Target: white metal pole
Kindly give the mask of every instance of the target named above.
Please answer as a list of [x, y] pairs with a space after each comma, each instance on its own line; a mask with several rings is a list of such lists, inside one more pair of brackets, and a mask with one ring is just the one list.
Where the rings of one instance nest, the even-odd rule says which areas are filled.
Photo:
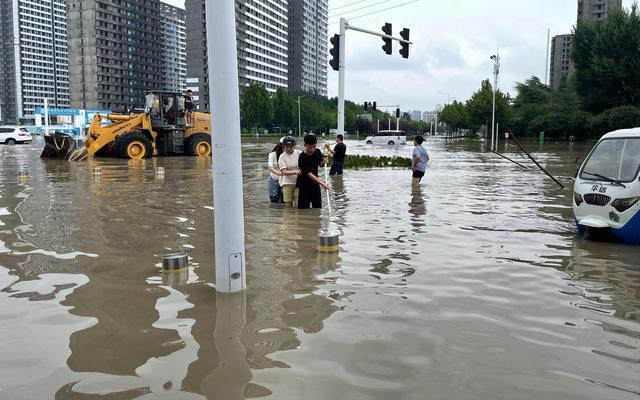
[[545, 85], [549, 84], [548, 80], [549, 68], [549, 60], [550, 52], [549, 54], [550, 36], [550, 29], [548, 29], [547, 36], [547, 45], [546, 52], [545, 71]]
[[339, 83], [338, 115], [337, 128], [338, 134], [344, 134], [345, 116], [345, 74], [346, 65], [345, 60], [346, 48], [346, 27], [347, 23], [345, 18], [340, 18], [339, 63]]
[[239, 87], [237, 61], [235, 11], [235, 1], [225, 1], [206, 0], [207, 51], [210, 82], [211, 118], [212, 141], [212, 156], [215, 250], [216, 291], [231, 293], [241, 291], [246, 288], [246, 278], [243, 201], [242, 162], [240, 132]]
[[378, 118], [377, 123], [377, 132], [381, 131], [380, 130], [380, 121]]
[[390, 130], [391, 127], [390, 122], [391, 124], [390, 120], [391, 122], [391, 117], [388, 118], [388, 123], [387, 130]]
[[494, 150], [498, 151], [499, 133], [499, 123], [496, 123], [496, 130], [495, 145], [496, 149]]
[[48, 99], [46, 98], [44, 98], [44, 112], [45, 126], [45, 130], [44, 134], [47, 135], [49, 134], [49, 118], [48, 103]]
[[433, 132], [435, 132], [435, 136], [439, 135], [438, 134], [438, 112], [436, 112], [435, 117], [435, 129], [434, 127], [435, 131]]
[[496, 95], [495, 82], [495, 78], [494, 80], [493, 96], [492, 111], [492, 119], [491, 140], [491, 149], [495, 151], [494, 140], [494, 136], [495, 130], [494, 132], [495, 124], [495, 99]]
[[299, 128], [298, 133], [299, 139], [301, 136], [301, 113], [300, 102], [301, 98], [299, 95], [297, 100], [298, 104], [298, 116]]
[[396, 118], [396, 130], [399, 131], [399, 122], [400, 118], [398, 118], [400, 117]]

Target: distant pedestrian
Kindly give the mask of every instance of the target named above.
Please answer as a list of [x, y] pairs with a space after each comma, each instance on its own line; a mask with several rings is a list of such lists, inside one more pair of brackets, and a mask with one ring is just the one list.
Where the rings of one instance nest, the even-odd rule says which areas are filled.
[[321, 187], [329, 190], [328, 184], [318, 178], [318, 167], [325, 165], [320, 149], [316, 149], [317, 139], [314, 135], [309, 134], [304, 136], [304, 152], [300, 153], [298, 164], [301, 173], [301, 177], [299, 187], [299, 196], [298, 209], [317, 208], [322, 208], [321, 195]]
[[298, 159], [301, 152], [295, 149], [296, 142], [293, 137], [288, 136], [283, 139], [284, 152], [278, 157], [278, 164], [281, 174], [279, 182], [283, 192], [283, 201], [288, 206], [292, 206], [296, 205], [298, 197], [297, 180], [300, 170], [298, 167]]
[[188, 90], [187, 89], [185, 97], [184, 95], [185, 115], [185, 124], [189, 126], [193, 125], [192, 124], [193, 99], [193, 94], [192, 90]]
[[331, 167], [329, 174], [333, 176], [334, 175], [342, 175], [346, 153], [346, 146], [343, 142], [344, 138], [342, 134], [338, 134], [336, 137], [336, 144], [333, 150], [330, 148], [329, 143], [325, 145], [326, 149], [333, 155], [333, 159]]
[[268, 156], [268, 167], [270, 171], [269, 179], [268, 184], [268, 191], [271, 203], [283, 203], [283, 194], [282, 189], [279, 183], [279, 179], [282, 174], [279, 168], [278, 161], [280, 155], [284, 152], [284, 148], [283, 144], [279, 142]]
[[426, 169], [427, 162], [429, 161], [429, 157], [427, 151], [422, 145], [424, 141], [423, 137], [418, 135], [414, 139], [414, 148], [412, 156], [412, 161], [413, 183], [416, 184], [420, 183], [421, 180], [425, 173]]

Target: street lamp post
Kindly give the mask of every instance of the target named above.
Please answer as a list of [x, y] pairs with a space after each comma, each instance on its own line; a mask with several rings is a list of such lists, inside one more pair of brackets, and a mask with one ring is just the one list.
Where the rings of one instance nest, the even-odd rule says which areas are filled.
[[438, 94], [446, 95], [448, 99], [447, 102], [447, 104], [450, 104], [451, 100], [451, 94], [446, 92], [440, 91], [439, 90]]
[[297, 97], [298, 111], [298, 133], [299, 139], [301, 136], [301, 115], [300, 104], [301, 99], [310, 95], [311, 94], [305, 94], [307, 95], [299, 96]]
[[[497, 137], [495, 137], [495, 108], [496, 94], [500, 64], [500, 58], [498, 52], [490, 57], [494, 62], [494, 77], [493, 94], [492, 117], [491, 142], [491, 149], [495, 151], [497, 148]], [[494, 145], [494, 141], [496, 142]]]

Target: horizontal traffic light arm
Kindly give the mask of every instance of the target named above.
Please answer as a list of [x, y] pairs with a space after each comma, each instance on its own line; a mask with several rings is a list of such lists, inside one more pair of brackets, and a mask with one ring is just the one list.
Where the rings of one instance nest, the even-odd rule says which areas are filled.
[[350, 25], [347, 21], [346, 25], [346, 29], [351, 30], [357, 31], [370, 34], [376, 36], [380, 36], [378, 37], [389, 39], [403, 43], [413, 44], [413, 42], [404, 39], [400, 37], [396, 37], [373, 31], [362, 28], [357, 27]]

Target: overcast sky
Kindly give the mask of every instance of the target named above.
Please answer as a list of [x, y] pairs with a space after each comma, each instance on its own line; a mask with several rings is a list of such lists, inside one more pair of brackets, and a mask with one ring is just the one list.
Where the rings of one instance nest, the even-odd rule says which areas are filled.
[[[387, 55], [381, 50], [382, 38], [347, 30], [347, 53], [346, 98], [358, 102], [375, 101], [379, 104], [399, 104], [403, 111], [416, 110], [432, 110], [438, 104], [445, 104], [450, 97], [462, 101], [468, 99], [484, 79], [492, 77], [493, 64], [489, 57], [494, 54], [499, 43], [501, 60], [500, 89], [515, 95], [514, 84], [535, 75], [544, 80], [545, 72], [547, 28], [551, 30], [551, 35], [570, 33], [576, 19], [577, 0], [419, 0], [410, 4], [376, 14], [354, 19], [349, 22], [355, 26], [381, 32], [381, 26], [386, 22], [392, 23], [395, 37], [404, 26], [411, 30], [412, 45], [409, 59], [403, 59], [398, 53], [398, 45], [394, 43], [394, 55]], [[348, 19], [409, 2], [413, 0], [329, 0], [329, 36], [339, 32], [338, 22], [341, 14]], [[337, 96], [338, 73], [329, 67], [329, 97]], [[634, 0], [623, 0], [623, 7], [630, 7]], [[171, 3], [183, 7], [184, 1], [172, 0]]]

